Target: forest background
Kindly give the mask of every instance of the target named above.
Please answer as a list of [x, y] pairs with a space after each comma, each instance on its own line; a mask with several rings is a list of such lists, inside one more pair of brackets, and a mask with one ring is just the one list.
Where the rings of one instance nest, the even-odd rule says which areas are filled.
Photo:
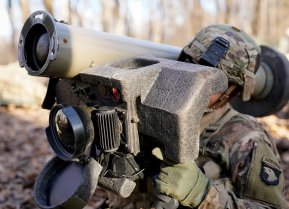
[[182, 47], [188, 43], [194, 36], [197, 31], [201, 28], [210, 24], [219, 23], [231, 24], [239, 28], [244, 30], [255, 38], [259, 44], [264, 44], [272, 46], [279, 49], [283, 52], [287, 52], [289, 47], [287, 41], [289, 22], [288, 14], [289, 8], [289, 0], [283, 0], [180, 0], [176, 1], [170, 0], [60, 0], [0, 0], [0, 64], [5, 64], [17, 60], [17, 44], [21, 28], [26, 19], [33, 11], [40, 10], [45, 10], [49, 12], [58, 20], [62, 20], [68, 23], [91, 29], [129, 36]]
[[[47, 80], [36, 77], [28, 76], [24, 69], [19, 69], [17, 61], [18, 40], [22, 26], [31, 13], [38, 10], [45, 10], [52, 14], [56, 20], [62, 21], [89, 29], [108, 32], [182, 47], [192, 40], [197, 31], [206, 25], [219, 23], [231, 24], [245, 31], [257, 40], [258, 44], [271, 46], [287, 55], [289, 51], [289, 20], [288, 16], [289, 6], [289, 0], [155, 0], [0, 0], [0, 209], [37, 209], [32, 192], [36, 177], [50, 159], [55, 155], [48, 144], [45, 132], [48, 123], [49, 111], [41, 109], [41, 104], [46, 91]], [[276, 114], [259, 119], [265, 126], [275, 140], [279, 150], [286, 180], [285, 195], [289, 205], [289, 114], [288, 105]], [[92, 209], [99, 208], [107, 199], [106, 192], [99, 188], [85, 209]]]

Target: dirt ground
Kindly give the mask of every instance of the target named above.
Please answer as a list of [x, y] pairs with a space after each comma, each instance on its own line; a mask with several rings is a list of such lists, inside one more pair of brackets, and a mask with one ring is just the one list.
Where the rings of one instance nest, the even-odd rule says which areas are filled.
[[[49, 112], [39, 108], [27, 109], [29, 108], [0, 107], [0, 122], [1, 126], [0, 131], [0, 209], [36, 209], [32, 195], [32, 190], [35, 179], [37, 175], [42, 169], [49, 159], [51, 159], [54, 155], [46, 139], [44, 129], [47, 125]], [[285, 175], [287, 179], [286, 190], [286, 197], [289, 203], [289, 127], [289, 122], [287, 110], [286, 109], [275, 116], [270, 116], [262, 119], [268, 129], [276, 140], [281, 152], [282, 162], [284, 167]], [[97, 208], [105, 200], [101, 197], [99, 189], [98, 194], [94, 196], [85, 209], [90, 209]]]
[[[45, 132], [48, 122], [49, 111], [38, 108], [28, 109], [30, 108], [0, 107], [0, 122], [1, 126], [0, 131], [0, 209], [35, 209], [37, 208], [34, 202], [32, 191], [35, 180], [38, 174], [50, 159], [55, 156], [47, 141]], [[107, 195], [100, 187], [96, 190], [97, 195], [93, 196], [89, 203], [84, 209], [93, 209], [97, 208], [106, 200], [102, 197]]]

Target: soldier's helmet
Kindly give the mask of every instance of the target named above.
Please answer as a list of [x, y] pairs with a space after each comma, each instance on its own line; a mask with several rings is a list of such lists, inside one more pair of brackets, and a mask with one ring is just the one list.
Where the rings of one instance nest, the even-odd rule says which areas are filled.
[[254, 88], [255, 81], [254, 76], [259, 66], [259, 60], [261, 49], [252, 38], [243, 31], [229, 25], [224, 25], [219, 24], [215, 25], [211, 25], [198, 32], [192, 42], [185, 46], [178, 60], [189, 62], [220, 68], [227, 76], [230, 82], [238, 85], [242, 87], [242, 100], [246, 101], [249, 100]]

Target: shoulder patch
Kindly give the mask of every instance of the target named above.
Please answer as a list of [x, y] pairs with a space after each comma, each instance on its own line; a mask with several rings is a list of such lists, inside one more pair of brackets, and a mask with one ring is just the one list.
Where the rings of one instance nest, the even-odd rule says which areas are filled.
[[279, 183], [280, 174], [282, 173], [282, 170], [279, 164], [270, 158], [266, 157], [265, 156], [262, 160], [262, 165], [261, 169], [260, 176], [263, 182], [264, 182], [268, 185], [278, 185]]

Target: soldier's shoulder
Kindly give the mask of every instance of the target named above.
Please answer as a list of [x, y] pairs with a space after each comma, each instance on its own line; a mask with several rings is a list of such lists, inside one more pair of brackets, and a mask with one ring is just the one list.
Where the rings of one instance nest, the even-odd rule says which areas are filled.
[[242, 113], [237, 113], [227, 121], [214, 137], [220, 138], [225, 142], [232, 145], [237, 142], [243, 141], [247, 139], [253, 139], [254, 141], [263, 140], [267, 141], [271, 146], [271, 141], [270, 136], [267, 132], [262, 123], [257, 120], [256, 118], [249, 115], [241, 114]]
[[236, 130], [242, 131], [246, 130], [248, 131], [252, 130], [257, 131], [266, 132], [266, 130], [261, 122], [254, 117], [246, 114], [243, 114], [239, 112], [238, 112], [226, 122], [223, 127], [229, 129], [234, 129], [234, 131], [238, 131]]

